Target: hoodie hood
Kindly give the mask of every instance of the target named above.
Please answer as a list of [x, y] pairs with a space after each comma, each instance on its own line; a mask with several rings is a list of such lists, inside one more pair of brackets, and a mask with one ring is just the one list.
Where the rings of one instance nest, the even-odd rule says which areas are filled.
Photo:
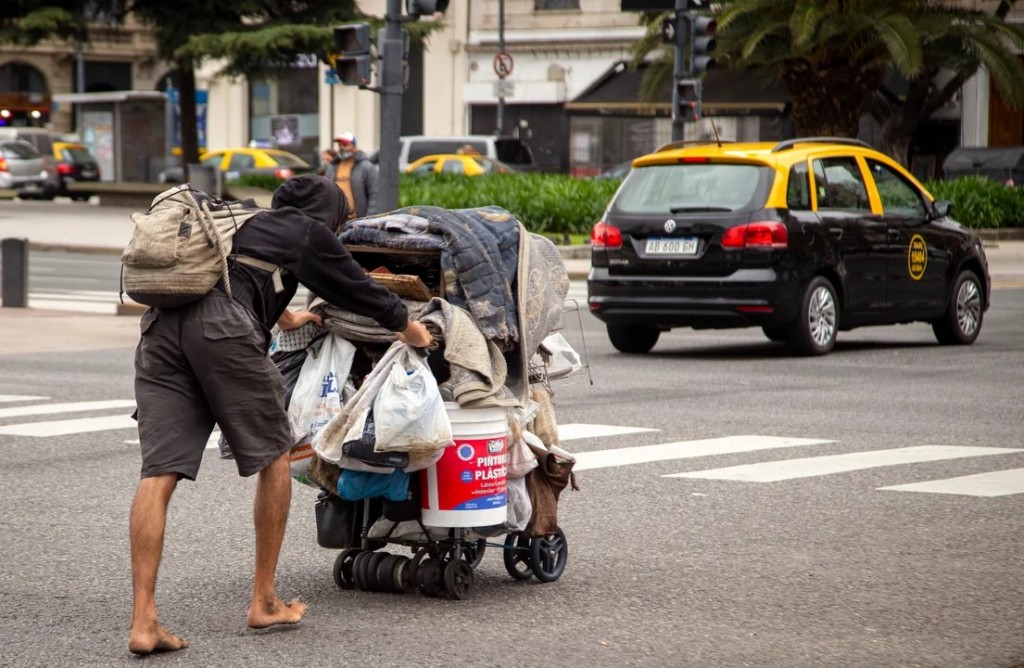
[[271, 205], [274, 210], [286, 207], [293, 207], [300, 210], [309, 217], [327, 226], [333, 233], [337, 233], [347, 216], [348, 210], [346, 200], [340, 189], [331, 181], [321, 176], [308, 174], [292, 177], [281, 184], [274, 193]]

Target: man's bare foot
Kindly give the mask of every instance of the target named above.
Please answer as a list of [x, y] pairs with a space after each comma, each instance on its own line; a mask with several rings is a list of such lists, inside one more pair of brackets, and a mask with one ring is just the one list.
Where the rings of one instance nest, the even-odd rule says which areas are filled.
[[144, 628], [133, 627], [130, 632], [128, 647], [130, 652], [139, 655], [147, 655], [152, 653], [177, 651], [189, 647], [188, 641], [169, 632], [154, 621], [152, 624]]
[[247, 625], [254, 629], [261, 629], [276, 625], [287, 624], [296, 624], [300, 622], [308, 607], [297, 598], [286, 604], [276, 597], [273, 602], [262, 602], [252, 601], [247, 616]]

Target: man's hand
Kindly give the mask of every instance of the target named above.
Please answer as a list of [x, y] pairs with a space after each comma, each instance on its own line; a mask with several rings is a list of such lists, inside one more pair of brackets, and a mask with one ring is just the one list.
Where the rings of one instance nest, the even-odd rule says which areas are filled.
[[319, 325], [323, 324], [321, 316], [310, 311], [294, 312], [286, 309], [278, 320], [276, 325], [282, 330], [288, 330], [295, 329], [309, 322], [314, 322]]
[[397, 338], [404, 343], [419, 348], [426, 348], [432, 343], [432, 336], [423, 324], [417, 321], [410, 321], [405, 330], [396, 333]]

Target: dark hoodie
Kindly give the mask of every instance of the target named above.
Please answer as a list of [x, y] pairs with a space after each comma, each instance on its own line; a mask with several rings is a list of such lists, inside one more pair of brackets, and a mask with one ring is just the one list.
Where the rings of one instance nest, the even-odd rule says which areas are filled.
[[286, 181], [273, 193], [272, 210], [259, 213], [246, 222], [236, 235], [234, 252], [266, 261], [284, 268], [284, 292], [275, 293], [271, 273], [233, 262], [230, 274], [233, 297], [249, 309], [269, 332], [293, 298], [300, 283], [333, 305], [374, 319], [390, 331], [402, 331], [408, 324], [408, 313], [402, 301], [387, 289], [370, 279], [335, 234], [347, 212], [345, 198], [335, 184], [320, 176], [300, 175]]

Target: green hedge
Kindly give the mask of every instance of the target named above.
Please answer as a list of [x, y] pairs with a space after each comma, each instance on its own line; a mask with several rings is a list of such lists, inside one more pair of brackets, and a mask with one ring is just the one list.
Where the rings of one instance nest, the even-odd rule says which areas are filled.
[[952, 202], [953, 206], [952, 217], [966, 227], [979, 228], [1020, 227], [1024, 218], [1024, 189], [1007, 186], [991, 179], [979, 176], [969, 176], [950, 180], [936, 181], [929, 181], [925, 185], [935, 198]]
[[608, 202], [614, 194], [621, 181], [610, 179], [588, 180], [557, 174], [523, 173], [519, 174], [497, 174], [468, 177], [457, 175], [404, 175], [400, 176], [399, 207], [421, 204], [453, 209], [495, 205], [510, 211], [532, 232], [554, 235], [575, 234], [587, 234], [595, 222], [600, 219]]

